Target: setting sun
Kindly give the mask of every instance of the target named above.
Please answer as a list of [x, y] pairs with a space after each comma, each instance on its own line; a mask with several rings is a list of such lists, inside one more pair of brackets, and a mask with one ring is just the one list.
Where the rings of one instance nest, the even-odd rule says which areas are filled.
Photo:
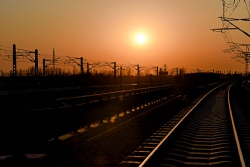
[[146, 36], [145, 35], [141, 33], [142, 34], [137, 34], [135, 38], [136, 43], [141, 44], [145, 43], [146, 41]]

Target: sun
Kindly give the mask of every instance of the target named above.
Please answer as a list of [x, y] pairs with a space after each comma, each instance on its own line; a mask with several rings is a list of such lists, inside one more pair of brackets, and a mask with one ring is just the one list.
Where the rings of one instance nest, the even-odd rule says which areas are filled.
[[145, 34], [140, 33], [135, 36], [135, 40], [137, 44], [144, 44], [146, 42], [146, 38]]

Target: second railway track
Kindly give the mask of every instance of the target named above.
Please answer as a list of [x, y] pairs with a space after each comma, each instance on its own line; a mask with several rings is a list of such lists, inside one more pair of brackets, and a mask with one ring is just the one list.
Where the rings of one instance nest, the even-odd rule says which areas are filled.
[[[245, 121], [240, 111], [235, 103], [231, 104], [230, 92], [231, 84], [227, 83], [217, 87], [205, 95], [190, 108], [179, 113], [171, 120], [164, 125], [140, 146], [119, 164], [121, 167], [140, 166], [167, 166], [171, 167], [178, 166], [245, 166], [248, 164], [247, 159], [249, 159], [249, 150], [250, 142], [248, 133], [250, 130], [249, 124]], [[241, 133], [236, 132], [238, 129]]]

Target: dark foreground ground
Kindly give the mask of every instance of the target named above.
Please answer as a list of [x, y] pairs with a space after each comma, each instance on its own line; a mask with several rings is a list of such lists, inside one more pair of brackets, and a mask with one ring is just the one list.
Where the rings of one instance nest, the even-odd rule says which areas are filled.
[[[148, 137], [181, 109], [188, 105], [201, 93], [206, 90], [202, 88], [203, 91], [196, 94], [192, 93], [186, 94], [176, 101], [174, 101], [154, 110], [154, 112], [149, 112], [143, 116], [116, 127], [118, 125], [124, 121], [129, 119], [141, 113], [141, 111], [137, 111], [125, 117], [116, 120], [112, 124], [111, 122], [87, 132], [69, 140], [62, 142], [52, 142], [49, 144], [45, 143], [41, 153], [46, 153], [46, 158], [39, 160], [28, 160], [24, 157], [20, 156], [16, 156], [0, 162], [1, 166], [17, 165], [32, 166], [45, 166], [74, 167], [89, 167], [93, 166], [94, 167], [119, 166], [119, 163], [141, 144]], [[239, 98], [239, 102], [241, 105], [244, 113], [249, 120], [249, 114], [250, 108], [248, 104], [250, 99], [250, 93], [240, 84], [238, 84], [235, 90], [235, 92]], [[15, 134], [16, 138], [13, 138], [8, 142], [16, 144], [12, 144], [13, 149], [23, 147], [20, 140], [24, 134], [19, 132], [19, 127], [12, 127], [11, 134]], [[99, 134], [106, 130], [112, 129], [113, 127], [114, 129], [107, 132], [107, 133], [97, 136]], [[23, 121], [17, 118], [9, 121], [17, 121], [21, 123]], [[18, 140], [20, 142], [14, 142]], [[17, 151], [17, 155], [20, 155]]]

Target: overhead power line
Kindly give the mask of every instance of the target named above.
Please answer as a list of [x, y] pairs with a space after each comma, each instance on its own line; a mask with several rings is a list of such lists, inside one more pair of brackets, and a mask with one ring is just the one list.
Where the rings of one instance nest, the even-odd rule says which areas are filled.
[[[225, 1], [227, 0], [222, 0], [223, 7], [222, 16], [218, 18], [220, 18], [222, 23], [222, 27], [220, 28], [210, 29], [213, 31], [217, 32], [221, 32], [226, 43], [227, 47], [227, 49], [223, 51], [226, 53], [230, 53], [234, 56], [232, 57], [238, 60], [243, 60], [245, 63], [245, 74], [248, 75], [249, 73], [249, 68], [250, 56], [249, 51], [250, 43], [248, 44], [243, 44], [239, 42], [235, 42], [231, 34], [231, 31], [234, 30], [238, 31], [245, 35], [248, 38], [250, 38], [250, 33], [245, 30], [241, 27], [236, 24], [235, 22], [246, 22], [246, 23], [250, 21], [250, 2], [246, 0], [233, 0]], [[237, 16], [232, 17], [236, 11], [242, 3], [244, 3], [245, 17], [243, 18], [240, 17], [236, 15]]]

